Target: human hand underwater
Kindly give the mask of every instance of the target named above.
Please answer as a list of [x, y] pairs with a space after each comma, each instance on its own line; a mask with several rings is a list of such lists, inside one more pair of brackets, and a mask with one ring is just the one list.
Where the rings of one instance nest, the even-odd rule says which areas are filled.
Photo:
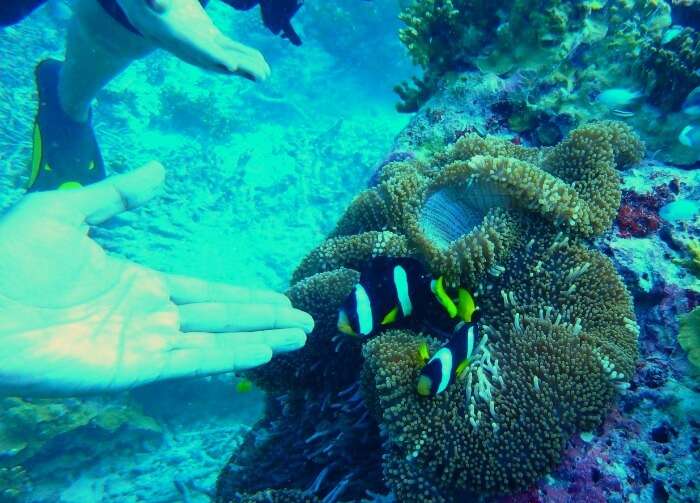
[[234, 41], [225, 35], [216, 27], [203, 8], [198, 0], [117, 0], [129, 20], [139, 31], [146, 38], [185, 61], [205, 69], [221, 73], [237, 75], [255, 81], [262, 81], [269, 77], [270, 69], [262, 54], [257, 50]]
[[138, 169], [77, 190], [31, 193], [0, 219], [0, 393], [28, 396], [54, 396], [120, 390], [164, 379], [215, 374], [254, 367], [268, 362], [274, 353], [302, 348], [314, 322], [308, 314], [292, 308], [286, 296], [269, 291], [253, 290], [161, 273], [109, 255], [87, 235], [88, 227], [148, 201], [161, 186], [165, 172], [159, 163], [150, 163]]

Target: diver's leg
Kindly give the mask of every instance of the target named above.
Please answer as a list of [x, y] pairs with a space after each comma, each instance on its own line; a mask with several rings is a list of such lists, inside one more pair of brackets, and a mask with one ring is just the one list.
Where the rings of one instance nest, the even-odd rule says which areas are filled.
[[144, 38], [132, 32], [120, 24], [112, 17], [94, 0], [78, 0], [75, 5], [74, 19], [68, 31], [65, 62], [62, 67], [59, 83], [59, 96], [63, 109], [76, 120], [83, 121], [87, 120], [91, 102], [100, 90], [111, 80], [125, 69], [133, 61], [144, 56], [156, 47]]
[[29, 183], [29, 191], [76, 187], [100, 180], [105, 176], [104, 163], [92, 128], [91, 113], [91, 102], [99, 91], [135, 59], [147, 54], [154, 48], [151, 43], [122, 26], [103, 10], [96, 0], [78, 0], [75, 4], [73, 17], [67, 35], [65, 63], [47, 59], [38, 64], [35, 72], [39, 97], [39, 107], [35, 123], [32, 165]]

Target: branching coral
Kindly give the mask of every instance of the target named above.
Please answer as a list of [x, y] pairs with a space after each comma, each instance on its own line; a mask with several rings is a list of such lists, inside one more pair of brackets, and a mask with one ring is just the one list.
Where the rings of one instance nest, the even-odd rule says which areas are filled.
[[496, 3], [480, 0], [419, 0], [407, 6], [399, 18], [407, 25], [400, 33], [400, 37], [415, 63], [424, 69], [423, 80], [415, 79], [415, 88], [405, 83], [396, 89], [403, 102], [398, 109], [406, 111], [415, 111], [436, 90], [438, 81], [448, 73], [477, 67], [483, 71], [503, 74], [515, 68], [540, 72], [549, 79], [565, 81], [572, 77], [573, 71], [569, 66], [563, 74], [560, 67], [568, 63], [581, 47], [589, 47], [609, 35], [618, 43], [624, 42], [629, 32], [629, 25], [623, 30], [618, 29], [616, 18], [622, 10], [627, 22], [632, 11], [654, 18], [660, 9], [667, 15], [667, 10], [651, 7], [651, 1], [620, 2], [604, 10], [602, 2], [564, 2], [560, 0], [502, 0]]
[[700, 84], [700, 76], [698, 72], [700, 68], [700, 34], [691, 28], [686, 28], [669, 41], [660, 36], [646, 42], [641, 48], [640, 58], [635, 70], [644, 83], [650, 102], [668, 112], [678, 111], [688, 94]]
[[394, 88], [403, 101], [397, 106], [400, 111], [412, 112], [417, 110], [430, 96], [435, 90], [439, 77], [468, 63], [488, 41], [488, 38], [495, 29], [498, 20], [496, 10], [481, 0], [419, 0], [412, 3], [401, 13], [400, 18], [407, 26], [400, 31], [399, 37], [406, 47], [414, 63], [424, 68], [424, 75], [422, 79], [413, 78], [414, 86], [404, 83]]
[[[229, 501], [233, 495], [271, 489], [294, 489], [332, 501], [361, 499], [366, 491], [384, 493], [388, 487], [399, 502], [459, 502], [480, 494], [501, 494], [526, 487], [555, 467], [570, 435], [599, 425], [618, 390], [625, 389], [635, 369], [637, 328], [629, 295], [608, 258], [586, 247], [581, 237], [595, 236], [609, 227], [620, 199], [616, 168], [625, 168], [641, 156], [642, 146], [628, 129], [612, 122], [581, 127], [557, 147], [539, 150], [469, 135], [425, 163], [411, 160], [389, 164], [376, 185], [353, 202], [332, 237], [302, 260], [289, 295], [295, 306], [310, 311], [318, 323], [304, 350], [276, 357], [270, 365], [249, 374], [264, 388], [272, 391], [266, 416], [252, 431], [242, 449], [234, 455], [219, 480], [218, 501]], [[428, 326], [445, 325], [438, 311], [428, 313], [427, 325], [408, 317], [398, 329], [385, 331], [368, 341], [337, 334], [335, 327], [338, 306], [358, 279], [358, 270], [375, 255], [411, 255], [454, 284], [461, 284], [474, 292], [482, 314], [480, 325], [483, 336], [466, 376], [435, 397], [427, 398], [416, 393], [416, 378], [424, 363], [417, 350], [420, 343], [426, 340], [433, 352], [444, 342], [442, 330], [422, 332]]]

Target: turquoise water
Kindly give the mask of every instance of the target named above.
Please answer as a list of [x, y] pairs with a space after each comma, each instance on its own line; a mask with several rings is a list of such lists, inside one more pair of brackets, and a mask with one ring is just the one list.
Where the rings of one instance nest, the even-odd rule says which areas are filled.
[[[121, 192], [60, 191], [28, 196], [37, 105], [34, 65], [47, 58], [63, 59], [75, 0], [50, 0], [25, 19], [0, 32], [0, 503], [183, 502], [361, 503], [700, 502], [700, 215], [700, 119], [700, 6], [695, 2], [652, 0], [332, 0], [307, 0], [292, 21], [304, 43], [298, 48], [264, 28], [257, 7], [244, 13], [213, 0], [206, 13], [225, 34], [263, 53], [272, 76], [262, 84], [204, 71], [160, 50], [134, 62], [98, 92], [91, 109], [94, 128], [109, 177], [130, 173], [154, 159], [164, 164], [165, 180], [148, 201], [130, 197], [149, 186], [149, 180]], [[234, 294], [172, 279], [140, 268], [283, 293], [316, 321], [304, 348], [281, 354], [250, 372], [227, 373], [251, 342], [229, 333], [247, 314], [230, 301], [224, 314], [208, 306], [209, 296]], [[178, 355], [206, 339], [206, 332], [226, 332], [207, 353], [197, 353], [182, 379], [120, 383], [120, 374], [98, 372], [112, 356], [148, 381], [166, 377], [154, 355]], [[76, 352], [82, 365], [61, 374], [52, 363]], [[270, 323], [280, 312], [258, 311], [247, 323]], [[104, 221], [93, 207], [103, 201], [114, 216]], [[45, 381], [58, 388], [63, 398], [46, 398]], [[478, 318], [459, 302], [473, 297]], [[96, 386], [130, 391], [89, 393]]]
[[[294, 20], [305, 41], [300, 49], [270, 34], [260, 22], [258, 10], [242, 13], [214, 1], [208, 11], [224, 32], [264, 53], [272, 69], [272, 77], [263, 85], [203, 72], [161, 51], [137, 61], [100, 92], [94, 104], [94, 125], [109, 174], [125, 172], [155, 158], [164, 164], [168, 175], [161, 195], [143, 207], [122, 215], [94, 231], [95, 238], [110, 252], [155, 269], [247, 286], [283, 291], [297, 262], [330, 231], [346, 205], [364, 185], [409, 118], [396, 112], [391, 86], [410, 73], [410, 63], [396, 37], [398, 5], [385, 1], [303, 9]], [[81, 420], [58, 427], [53, 420], [18, 419], [19, 423], [45, 440], [7, 428], [0, 434], [4, 467], [16, 465], [9, 453], [26, 449], [25, 441], [40, 450], [17, 455], [33, 482], [17, 501], [177, 501], [182, 498], [172, 480], [197, 481], [189, 501], [207, 501], [216, 477], [244, 428], [252, 425], [261, 412], [261, 394], [237, 395], [229, 380], [215, 380], [183, 385], [166, 385], [137, 398], [138, 406], [145, 406], [163, 429], [156, 434], [135, 424], [112, 433], [86, 432]], [[0, 31], [0, 99], [3, 121], [0, 131], [1, 207], [7, 209], [23, 196], [31, 153], [31, 130], [36, 104], [33, 72], [35, 63], [47, 57], [63, 58], [69, 5], [56, 0], [21, 23]], [[104, 400], [98, 399], [88, 416], [99, 416]], [[17, 480], [0, 476], [0, 484], [23, 486]], [[19, 412], [8, 401], [2, 413]], [[44, 443], [58, 436], [62, 448]], [[121, 405], [124, 397], [103, 399]], [[62, 402], [57, 413], [70, 414]], [[377, 33], [379, 27], [390, 27], [386, 33]]]

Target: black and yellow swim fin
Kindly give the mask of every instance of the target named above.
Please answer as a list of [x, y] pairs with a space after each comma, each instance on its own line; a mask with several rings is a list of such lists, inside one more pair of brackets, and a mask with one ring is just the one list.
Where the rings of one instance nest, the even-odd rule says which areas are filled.
[[104, 163], [92, 127], [91, 113], [86, 122], [77, 122], [67, 115], [60, 106], [58, 95], [58, 83], [61, 64], [58, 60], [47, 59], [39, 63], [35, 70], [35, 74], [39, 100], [39, 104], [33, 131], [33, 147], [28, 192], [38, 191], [75, 188], [105, 179]]

